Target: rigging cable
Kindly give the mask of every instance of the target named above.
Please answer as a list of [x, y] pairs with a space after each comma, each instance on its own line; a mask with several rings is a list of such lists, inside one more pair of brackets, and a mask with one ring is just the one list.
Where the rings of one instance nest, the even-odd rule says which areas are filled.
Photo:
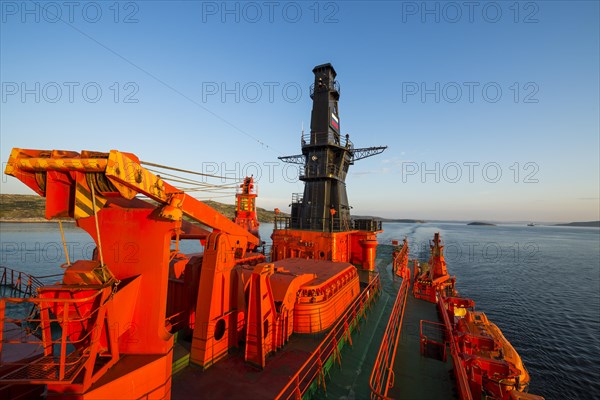
[[71, 265], [68, 251], [67, 244], [65, 240], [65, 237], [63, 228], [62, 221], [58, 220], [60, 221], [58, 221], [63, 245], [66, 259], [66, 266], [70, 266]]
[[[161, 176], [162, 177], [166, 176], [184, 180], [188, 182], [186, 183], [194, 184], [210, 186], [237, 186], [238, 182], [232, 183], [228, 183], [220, 185], [209, 184], [209, 183], [192, 179], [180, 176], [181, 175], [176, 175], [167, 173], [162, 171], [150, 168], [146, 168], [147, 170], [155, 173]], [[241, 179], [238, 181], [241, 182]]]
[[197, 175], [215, 178], [225, 179], [236, 180], [241, 180], [238, 178], [233, 178], [227, 177], [208, 174], [178, 168], [166, 166], [164, 165], [152, 163], [144, 161], [140, 161], [140, 164], [145, 165], [171, 170]]

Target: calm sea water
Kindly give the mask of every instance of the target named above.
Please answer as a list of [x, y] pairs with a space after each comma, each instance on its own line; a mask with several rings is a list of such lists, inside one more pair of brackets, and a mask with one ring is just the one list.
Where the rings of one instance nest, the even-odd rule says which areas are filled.
[[[481, 226], [468, 226], [463, 223], [436, 223], [414, 224], [387, 223], [379, 239], [380, 244], [389, 244], [391, 240], [408, 237], [411, 248], [411, 257], [426, 260], [428, 256], [428, 242], [439, 230], [445, 245], [445, 253], [449, 272], [457, 277], [457, 287], [461, 295], [475, 299], [477, 309], [485, 312], [492, 321], [497, 324], [522, 357], [532, 377], [530, 392], [544, 396], [548, 399], [567, 399], [600, 398], [600, 247], [600, 229], [586, 228], [502, 225], [493, 227]], [[0, 265], [28, 272], [38, 276], [52, 275], [61, 272], [60, 266], [65, 260], [57, 224], [26, 224], [0, 223]], [[72, 224], [65, 224], [65, 234], [71, 259], [90, 258], [94, 247], [91, 238]], [[260, 229], [263, 240], [269, 241], [272, 224], [263, 224]], [[183, 251], [198, 251], [189, 244]], [[49, 282], [57, 279], [51, 277], [44, 279]]]

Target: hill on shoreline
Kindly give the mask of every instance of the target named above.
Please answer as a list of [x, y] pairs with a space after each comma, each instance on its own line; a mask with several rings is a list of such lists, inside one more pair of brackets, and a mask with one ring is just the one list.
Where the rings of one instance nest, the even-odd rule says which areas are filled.
[[596, 227], [600, 228], [600, 221], [588, 221], [584, 222], [578, 222], [564, 223], [556, 224], [553, 226], [561, 226], [582, 227]]
[[[0, 221], [9, 222], [48, 222], [45, 218], [45, 199], [36, 195], [0, 194]], [[233, 218], [235, 210], [235, 206], [210, 200], [203, 202], [229, 218]], [[263, 208], [257, 207], [257, 210], [259, 222], [273, 222], [275, 213], [267, 210]]]
[[30, 220], [38, 222], [42, 222], [46, 221], [44, 217], [45, 215], [45, 199], [39, 196], [35, 195], [0, 194], [0, 220]]

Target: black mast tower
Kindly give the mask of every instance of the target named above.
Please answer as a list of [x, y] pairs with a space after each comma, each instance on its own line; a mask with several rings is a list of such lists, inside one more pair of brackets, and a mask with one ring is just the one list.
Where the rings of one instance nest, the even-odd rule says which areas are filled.
[[347, 195], [345, 181], [349, 166], [358, 160], [383, 152], [388, 146], [355, 149], [348, 135], [341, 136], [338, 102], [340, 95], [340, 89], [333, 66], [328, 63], [316, 66], [313, 70], [315, 77], [314, 83], [310, 89], [310, 95], [313, 101], [311, 119], [310, 134], [306, 135], [302, 131], [302, 155], [279, 157], [284, 162], [299, 164], [304, 166], [299, 178], [306, 183], [303, 195], [293, 193], [290, 228], [317, 231], [343, 232], [353, 229]]

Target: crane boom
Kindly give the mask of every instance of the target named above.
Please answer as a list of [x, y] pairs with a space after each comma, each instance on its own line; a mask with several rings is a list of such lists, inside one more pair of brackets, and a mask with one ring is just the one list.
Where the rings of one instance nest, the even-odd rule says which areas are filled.
[[[140, 193], [163, 205], [159, 216], [180, 222], [184, 214], [196, 221], [213, 229], [243, 238], [253, 247], [259, 245], [258, 238], [211, 207], [176, 188], [142, 166], [139, 160], [135, 155], [114, 150], [107, 153], [84, 151], [80, 154], [76, 152], [20, 149], [14, 148], [12, 152], [4, 172], [21, 180], [40, 195], [45, 197], [57, 191], [49, 187], [59, 184], [49, 182], [48, 175], [62, 173], [61, 179], [51, 179], [72, 188], [63, 189], [61, 193], [73, 192], [81, 177], [76, 174], [84, 174], [88, 185], [94, 185], [98, 193], [116, 192], [125, 199], [131, 200]], [[75, 207], [75, 201], [69, 201], [70, 207]], [[68, 209], [68, 215], [73, 216], [73, 209]], [[47, 206], [47, 219], [58, 215], [49, 215]]]

